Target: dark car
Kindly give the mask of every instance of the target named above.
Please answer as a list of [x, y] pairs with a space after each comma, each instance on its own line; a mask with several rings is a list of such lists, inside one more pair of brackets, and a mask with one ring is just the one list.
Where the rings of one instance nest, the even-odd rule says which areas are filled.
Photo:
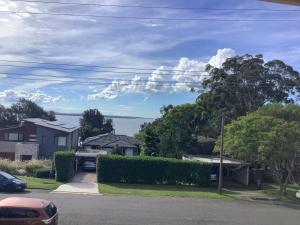
[[0, 225], [46, 225], [44, 224], [53, 225], [58, 225], [58, 211], [56, 206], [51, 202], [46, 200], [29, 198], [6, 198], [0, 202]]
[[96, 159], [94, 158], [85, 158], [83, 162], [82, 163], [82, 169], [84, 170], [88, 170], [92, 171], [96, 170]]
[[27, 185], [25, 181], [10, 174], [2, 171], [0, 171], [0, 191], [6, 191], [10, 192], [17, 191], [24, 191]]

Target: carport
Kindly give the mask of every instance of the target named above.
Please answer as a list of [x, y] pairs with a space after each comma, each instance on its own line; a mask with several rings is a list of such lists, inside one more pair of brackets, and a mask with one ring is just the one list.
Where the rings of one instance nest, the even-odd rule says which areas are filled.
[[104, 155], [108, 154], [104, 151], [99, 150], [95, 151], [91, 150], [86, 150], [82, 151], [77, 151], [75, 154], [75, 160], [76, 170], [77, 172], [80, 167], [83, 161], [89, 159], [94, 158], [96, 161], [97, 155]]
[[[249, 185], [250, 178], [249, 174], [250, 172], [249, 168], [251, 164], [245, 162], [225, 157], [224, 156], [223, 161], [223, 178], [229, 180], [233, 180], [238, 182], [244, 185]], [[212, 164], [212, 174], [214, 174], [218, 175], [219, 167], [220, 163], [220, 159], [218, 156], [208, 155], [184, 155], [182, 159], [185, 160], [200, 161], [198, 162], [208, 163]]]

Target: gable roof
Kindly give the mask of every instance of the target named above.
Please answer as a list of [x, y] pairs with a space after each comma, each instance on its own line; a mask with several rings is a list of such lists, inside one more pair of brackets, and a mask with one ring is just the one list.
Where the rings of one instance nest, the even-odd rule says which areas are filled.
[[72, 125], [61, 121], [50, 121], [38, 118], [26, 118], [28, 119], [23, 119], [23, 121], [34, 123], [35, 125], [44, 127], [61, 131], [69, 133], [74, 131], [80, 128], [79, 127], [79, 126]]
[[132, 148], [136, 147], [141, 144], [140, 143], [138, 140], [132, 137], [125, 135], [117, 135], [111, 134], [107, 133], [109, 134], [103, 134], [96, 136], [87, 138], [83, 143], [83, 145], [92, 146], [108, 147], [112, 147], [116, 146]]

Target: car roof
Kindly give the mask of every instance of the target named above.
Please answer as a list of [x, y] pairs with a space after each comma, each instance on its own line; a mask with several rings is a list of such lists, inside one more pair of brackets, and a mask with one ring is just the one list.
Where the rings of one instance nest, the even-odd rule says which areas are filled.
[[33, 209], [45, 208], [50, 202], [46, 200], [40, 199], [28, 198], [14, 197], [10, 197], [12, 198], [7, 198], [0, 201], [0, 207], [13, 207], [18, 208], [16, 207], [23, 208], [35, 208]]

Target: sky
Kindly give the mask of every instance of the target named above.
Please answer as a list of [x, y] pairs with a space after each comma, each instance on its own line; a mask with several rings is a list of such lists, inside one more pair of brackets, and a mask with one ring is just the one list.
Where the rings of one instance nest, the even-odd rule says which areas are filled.
[[[160, 115], [159, 110], [162, 105], [192, 103], [202, 91], [201, 84], [209, 75], [203, 70], [208, 63], [219, 68], [228, 57], [246, 54], [263, 54], [265, 60], [280, 59], [300, 71], [300, 8], [284, 5], [251, 0], [237, 1], [225, 0], [165, 1], [161, 0], [145, 1], [110, 0], [74, 0], [70, 1], [56, 0], [62, 2], [89, 3], [103, 4], [107, 6], [85, 5], [70, 5], [25, 1], [0, 0], [0, 104], [9, 106], [22, 96], [36, 102], [46, 109], [60, 112], [79, 113], [88, 108], [97, 108], [106, 115], [140, 116], [154, 118]], [[186, 20], [186, 18], [203, 18], [209, 20]], [[168, 20], [160, 18], [180, 18], [184, 20]], [[70, 16], [71, 15], [96, 15], [98, 16]], [[233, 10], [211, 10], [213, 9], [235, 9]], [[137, 5], [142, 7], [123, 7]], [[191, 87], [198, 91], [192, 93]], [[146, 6], [155, 6], [158, 8], [150, 8]]]

